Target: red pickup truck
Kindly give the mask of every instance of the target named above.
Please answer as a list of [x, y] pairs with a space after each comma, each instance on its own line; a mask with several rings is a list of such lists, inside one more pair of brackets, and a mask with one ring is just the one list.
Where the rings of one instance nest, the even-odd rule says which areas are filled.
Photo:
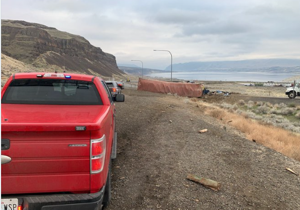
[[118, 94], [113, 101], [109, 89], [101, 78], [89, 75], [58, 73], [19, 73], [11, 76], [1, 91], [2, 104], [1, 111], [1, 198], [1, 209], [16, 210], [29, 210], [33, 209], [54, 210], [70, 210], [99, 209], [103, 206], [107, 206], [110, 199], [111, 182], [110, 178], [111, 168], [111, 160], [116, 158], [116, 151], [117, 135], [115, 131], [115, 108], [114, 101], [123, 102], [125, 98], [123, 94]]

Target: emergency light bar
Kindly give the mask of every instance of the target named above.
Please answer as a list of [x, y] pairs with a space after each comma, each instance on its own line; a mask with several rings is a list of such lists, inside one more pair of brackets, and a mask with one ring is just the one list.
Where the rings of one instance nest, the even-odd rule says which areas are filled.
[[46, 73], [45, 72], [44, 77], [57, 77], [64, 78], [65, 77], [64, 74], [60, 73]]

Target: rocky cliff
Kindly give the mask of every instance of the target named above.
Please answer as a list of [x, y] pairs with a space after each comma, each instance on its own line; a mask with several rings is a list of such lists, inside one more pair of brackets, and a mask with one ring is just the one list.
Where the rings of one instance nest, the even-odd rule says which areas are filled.
[[39, 24], [22, 21], [8, 20], [1, 20], [2, 49], [2, 53], [6, 55], [26, 63], [42, 68], [49, 65], [52, 66], [56, 66], [60, 69], [64, 69], [67, 71], [73, 71], [83, 73], [100, 75], [108, 77], [112, 76], [113, 74], [118, 75], [123, 73], [118, 69], [115, 58], [113, 55], [103, 52], [101, 48], [92, 46], [85, 38], [65, 32], [60, 31], [54, 28]]

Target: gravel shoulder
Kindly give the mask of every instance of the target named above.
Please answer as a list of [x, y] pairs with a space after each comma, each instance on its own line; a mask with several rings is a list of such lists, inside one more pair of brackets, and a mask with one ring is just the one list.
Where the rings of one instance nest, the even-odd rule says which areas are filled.
[[[118, 157], [113, 163], [112, 187], [113, 191], [111, 204], [107, 209], [203, 209], [300, 209], [300, 177], [288, 172], [285, 168], [290, 168], [300, 174], [300, 163], [268, 148], [245, 139], [230, 129], [218, 124], [213, 118], [203, 115], [201, 109], [190, 99], [168, 95], [158, 94], [128, 89], [123, 91], [126, 97], [125, 102], [117, 104]], [[221, 190], [217, 192], [187, 180], [186, 177], [189, 173], [215, 180], [221, 183]], [[201, 134], [197, 131], [204, 128], [209, 129], [207, 133]]]

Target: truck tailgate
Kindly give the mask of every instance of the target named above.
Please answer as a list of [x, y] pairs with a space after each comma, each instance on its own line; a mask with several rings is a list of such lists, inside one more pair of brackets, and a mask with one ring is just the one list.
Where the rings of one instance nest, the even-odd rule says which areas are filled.
[[69, 132], [3, 132], [2, 139], [9, 139], [11, 147], [7, 150], [2, 150], [2, 155], [6, 155], [12, 158], [12, 162], [2, 165], [2, 194], [9, 194], [39, 192], [44, 192], [79, 191], [84, 191], [89, 190], [89, 140], [90, 136], [88, 131], [83, 132]]
[[[56, 107], [58, 111], [55, 114], [55, 106], [52, 105], [51, 109], [47, 109], [47, 105], [31, 105], [30, 110], [27, 105], [11, 105], [2, 104], [2, 139], [6, 139], [9, 148], [2, 150], [2, 154], [12, 158], [11, 162], [2, 165], [1, 176], [2, 194], [44, 193], [59, 192], [88, 192], [90, 189], [90, 149], [91, 129], [99, 129], [96, 122], [100, 116], [105, 116], [108, 107], [103, 106], [89, 106], [89, 110], [85, 109], [81, 106], [76, 106], [65, 108], [61, 106]], [[87, 127], [82, 131], [75, 131], [75, 125]], [[75, 123], [79, 115], [81, 115], [79, 122]], [[44, 110], [52, 110], [50, 114]], [[34, 127], [35, 131], [30, 130]], [[56, 123], [49, 123], [54, 121]]]

